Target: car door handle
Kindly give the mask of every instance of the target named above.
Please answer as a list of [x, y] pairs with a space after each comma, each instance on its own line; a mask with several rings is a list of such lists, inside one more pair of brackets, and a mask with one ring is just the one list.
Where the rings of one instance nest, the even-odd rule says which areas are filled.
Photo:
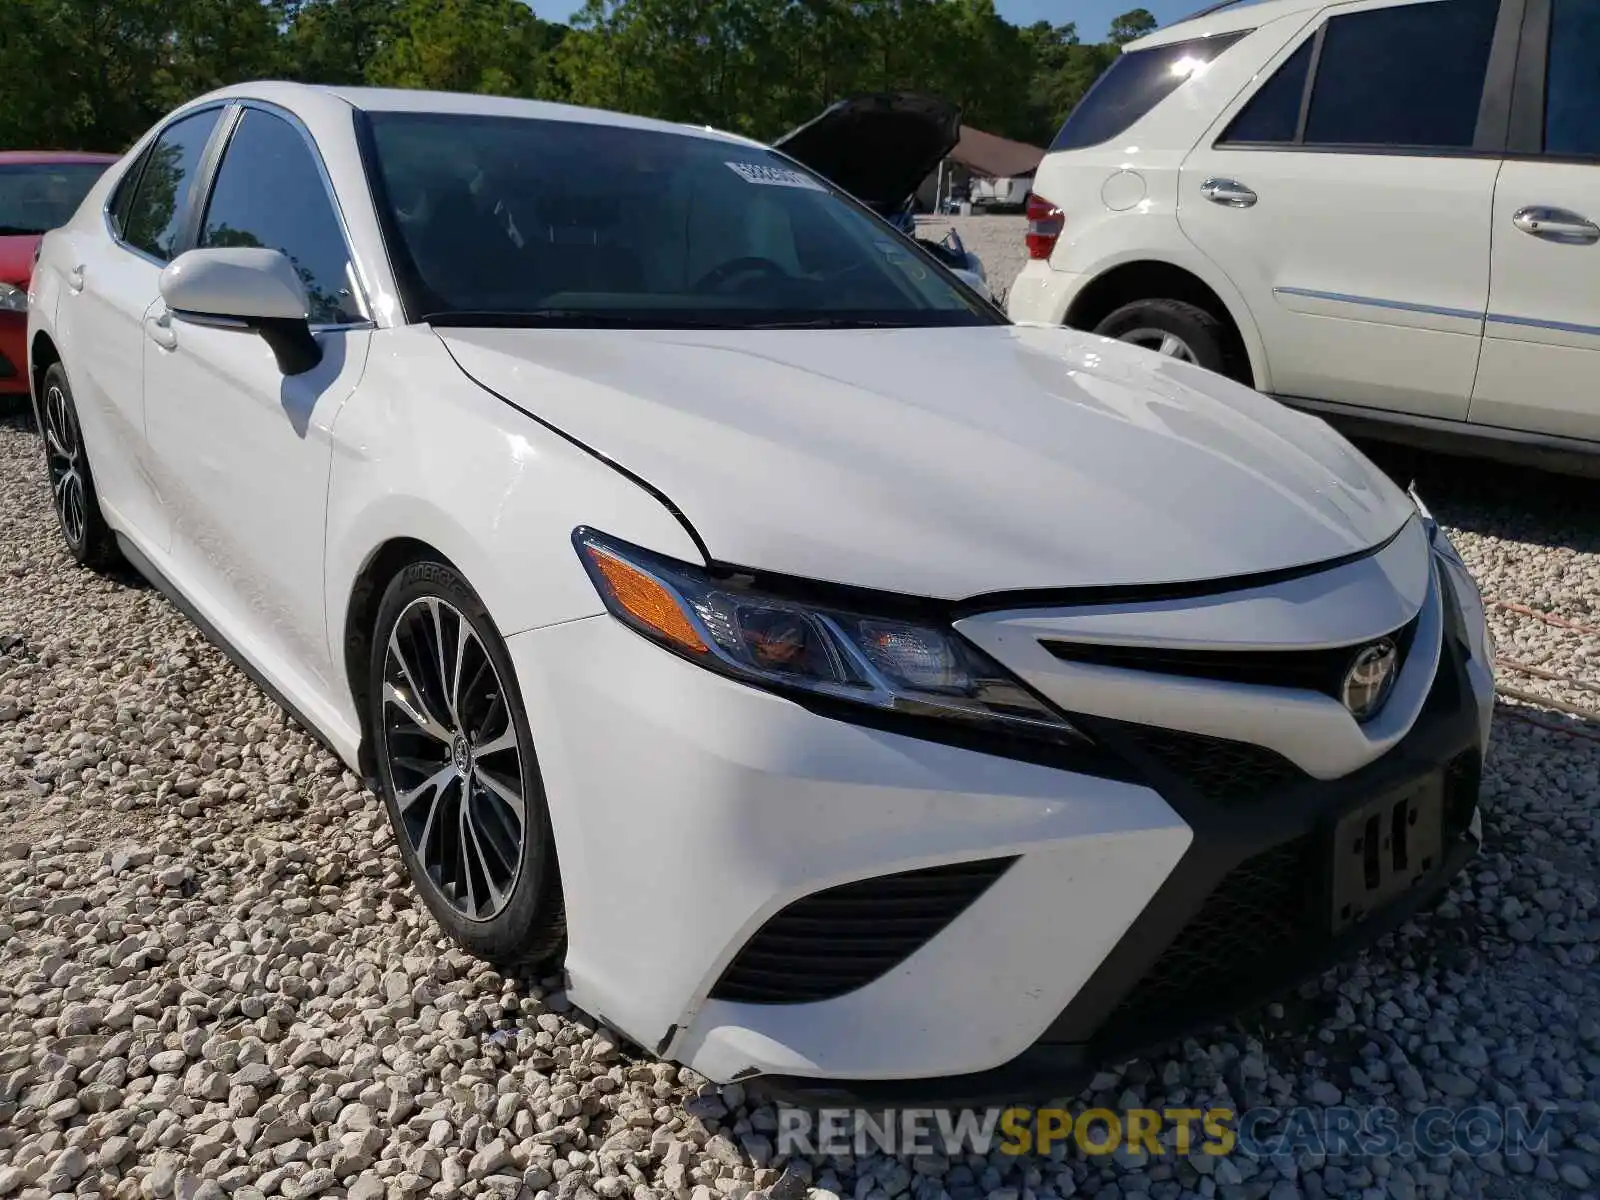
[[85, 269], [83, 265], [77, 265], [67, 274], [67, 287], [74, 294], [82, 293], [85, 283]]
[[1580, 215], [1563, 209], [1545, 206], [1529, 206], [1518, 209], [1513, 217], [1513, 224], [1524, 232], [1547, 241], [1572, 245], [1589, 245], [1600, 241], [1600, 226]]
[[1252, 189], [1235, 180], [1220, 178], [1209, 178], [1202, 183], [1200, 190], [1203, 196], [1214, 203], [1225, 206], [1237, 208], [1246, 208], [1254, 205], [1259, 198]]
[[167, 350], [175, 350], [178, 343], [177, 335], [172, 326], [172, 318], [169, 311], [157, 316], [146, 317], [144, 323], [147, 336], [161, 348]]

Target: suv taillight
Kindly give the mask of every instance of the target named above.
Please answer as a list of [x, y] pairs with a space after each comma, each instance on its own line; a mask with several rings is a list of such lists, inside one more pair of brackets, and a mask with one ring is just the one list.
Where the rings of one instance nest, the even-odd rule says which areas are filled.
[[1026, 204], [1027, 227], [1026, 244], [1030, 260], [1048, 260], [1064, 227], [1064, 215], [1052, 201], [1030, 192]]

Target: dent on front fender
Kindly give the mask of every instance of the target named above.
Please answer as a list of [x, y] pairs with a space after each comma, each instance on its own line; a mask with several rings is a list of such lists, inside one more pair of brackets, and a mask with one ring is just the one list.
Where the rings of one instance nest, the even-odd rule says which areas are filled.
[[683, 560], [702, 558], [685, 528], [661, 502], [631, 479], [465, 377], [429, 328], [410, 327], [375, 332], [366, 375], [334, 421], [327, 515], [325, 586], [331, 657], [339, 664], [353, 592], [382, 547], [403, 539], [450, 562], [478, 592], [503, 636], [601, 613], [603, 607], [569, 540], [573, 529], [586, 524]]

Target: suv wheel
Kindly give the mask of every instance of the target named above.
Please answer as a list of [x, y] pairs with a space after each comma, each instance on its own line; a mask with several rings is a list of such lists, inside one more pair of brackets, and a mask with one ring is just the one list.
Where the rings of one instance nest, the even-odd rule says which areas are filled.
[[407, 567], [389, 583], [379, 608], [369, 667], [369, 727], [374, 738], [379, 785], [406, 868], [444, 932], [469, 952], [507, 967], [540, 967], [560, 957], [565, 945], [564, 909], [551, 824], [534, 749], [509, 656], [484, 605], [460, 574], [443, 562], [421, 561]]
[[1229, 374], [1224, 325], [1206, 310], [1185, 302], [1165, 299], [1138, 300], [1120, 307], [1101, 320], [1093, 332], [1143, 347], [1165, 356], [1192, 363], [1221, 374]]

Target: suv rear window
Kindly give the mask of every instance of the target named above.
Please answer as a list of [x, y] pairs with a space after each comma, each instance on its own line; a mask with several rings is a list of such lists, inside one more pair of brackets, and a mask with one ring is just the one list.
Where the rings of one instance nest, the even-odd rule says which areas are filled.
[[1096, 82], [1070, 114], [1050, 146], [1050, 152], [1097, 145], [1121, 134], [1194, 75], [1199, 68], [1209, 64], [1250, 31], [1246, 30], [1123, 53]]

